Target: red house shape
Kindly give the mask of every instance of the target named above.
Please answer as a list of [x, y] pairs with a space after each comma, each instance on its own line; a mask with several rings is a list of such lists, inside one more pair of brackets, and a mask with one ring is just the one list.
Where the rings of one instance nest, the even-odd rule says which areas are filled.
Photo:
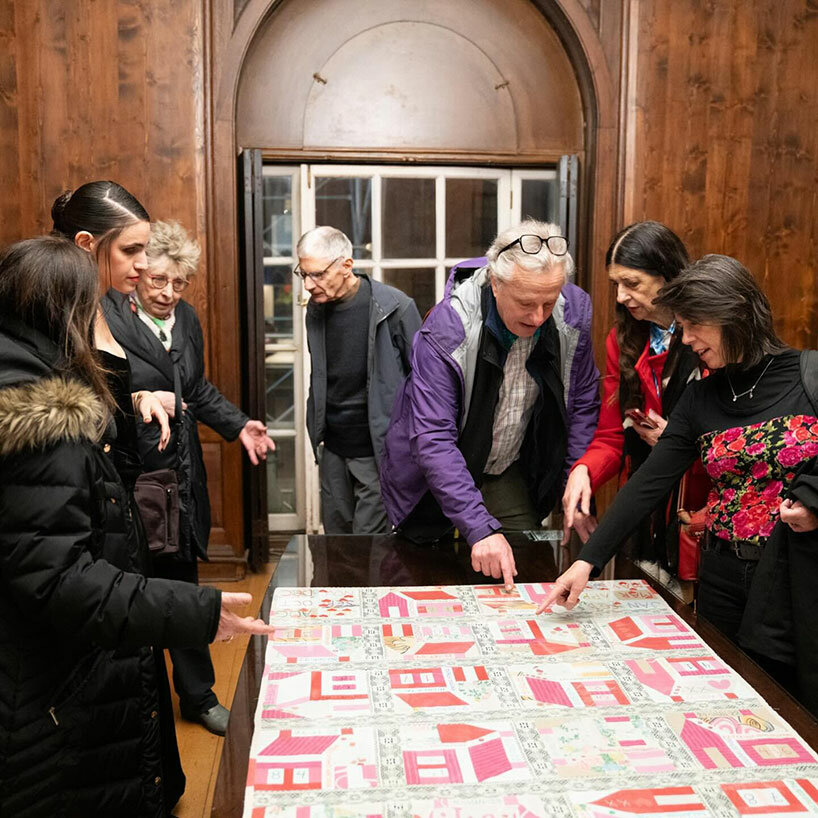
[[693, 632], [688, 630], [680, 619], [671, 615], [649, 617], [650, 627], [661, 635], [646, 636], [644, 631], [632, 617], [628, 616], [611, 622], [610, 627], [620, 641], [634, 647], [658, 650], [680, 649], [701, 646], [700, 642]]
[[[805, 813], [806, 809], [802, 803], [783, 781], [770, 781], [766, 782], [753, 782], [734, 784], [722, 784], [721, 787], [727, 797], [736, 808], [739, 815], [763, 815], [767, 816], [778, 813], [786, 814]], [[771, 797], [764, 799], [765, 803], [754, 806], [748, 803], [743, 794], [751, 790], [767, 792], [780, 803], [774, 804]]]

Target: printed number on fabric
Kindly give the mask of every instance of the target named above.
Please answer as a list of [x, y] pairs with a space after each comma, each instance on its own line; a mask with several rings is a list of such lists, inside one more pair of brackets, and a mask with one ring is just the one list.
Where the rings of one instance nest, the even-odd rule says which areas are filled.
[[778, 509], [787, 488], [801, 463], [818, 455], [818, 418], [806, 414], [776, 418], [747, 426], [732, 427], [722, 431], [703, 434], [699, 440], [704, 465], [713, 483], [707, 504], [706, 527], [721, 539], [757, 542], [770, 536], [778, 517]]

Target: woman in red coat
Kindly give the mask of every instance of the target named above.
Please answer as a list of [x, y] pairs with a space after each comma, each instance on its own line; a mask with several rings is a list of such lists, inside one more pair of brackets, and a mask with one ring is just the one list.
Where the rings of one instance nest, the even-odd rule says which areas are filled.
[[[690, 379], [699, 377], [698, 358], [674, 336], [673, 314], [653, 304], [653, 300], [661, 287], [676, 277], [689, 262], [688, 252], [679, 237], [665, 225], [652, 221], [644, 221], [625, 227], [613, 240], [606, 254], [606, 266], [609, 278], [616, 289], [616, 321], [606, 340], [606, 371], [603, 380], [603, 396], [599, 422], [594, 438], [583, 456], [576, 461], [569, 476], [563, 498], [566, 539], [571, 528], [575, 529], [584, 543], [597, 525], [591, 510], [591, 497], [607, 481], [618, 475], [621, 483], [627, 480], [646, 458], [665, 427], [667, 417]], [[675, 493], [660, 510], [644, 521], [635, 537], [635, 557], [668, 564], [667, 526]], [[671, 553], [671, 568], [675, 561]]]

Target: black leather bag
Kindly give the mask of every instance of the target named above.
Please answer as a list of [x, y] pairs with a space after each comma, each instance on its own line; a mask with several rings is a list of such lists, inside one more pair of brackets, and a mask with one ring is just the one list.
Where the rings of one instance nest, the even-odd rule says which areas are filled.
[[179, 552], [179, 532], [180, 512], [178, 479], [175, 469], [164, 469], [141, 474], [134, 485], [134, 495], [146, 534], [150, 551], [155, 554], [173, 554]]
[[[180, 500], [178, 475], [175, 469], [168, 468], [140, 474], [134, 485], [134, 496], [144, 527], [150, 551], [155, 555], [167, 555], [176, 554], [180, 548]], [[183, 431], [181, 381], [178, 367], [174, 362], [173, 366], [174, 374], [175, 416], [170, 421], [177, 426], [181, 435]]]

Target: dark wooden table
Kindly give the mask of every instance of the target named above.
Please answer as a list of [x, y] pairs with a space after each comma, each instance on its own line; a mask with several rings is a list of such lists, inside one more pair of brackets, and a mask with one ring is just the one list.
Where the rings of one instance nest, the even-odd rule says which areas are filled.
[[[396, 536], [317, 536], [297, 535], [292, 538], [274, 573], [263, 601], [260, 615], [267, 620], [275, 588], [283, 587], [352, 587], [428, 585], [487, 584], [495, 581], [471, 570], [468, 546], [464, 542], [437, 546], [418, 546]], [[255, 713], [265, 663], [266, 637], [251, 637], [238, 681], [216, 783], [211, 815], [220, 818], [241, 818]], [[818, 722], [733, 643], [707, 622], [694, 614], [692, 609], [669, 594], [631, 562], [619, 557], [615, 575], [617, 579], [644, 579], [656, 589], [680, 617], [689, 624], [716, 653], [736, 670], [814, 749], [818, 752]], [[513, 547], [519, 582], [552, 582], [567, 565], [557, 565], [550, 542], [530, 542], [522, 535], [509, 537]]]

